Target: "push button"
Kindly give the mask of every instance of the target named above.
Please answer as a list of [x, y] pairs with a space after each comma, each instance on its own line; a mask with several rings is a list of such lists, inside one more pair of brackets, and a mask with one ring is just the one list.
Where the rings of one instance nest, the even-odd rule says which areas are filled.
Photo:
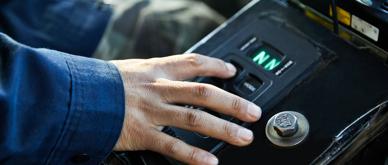
[[262, 81], [256, 77], [252, 75], [249, 75], [239, 84], [238, 89], [245, 94], [251, 94], [258, 90], [262, 84]]
[[236, 72], [235, 77], [236, 77], [241, 73], [243, 69], [241, 65], [236, 62], [232, 60], [232, 61], [229, 62], [234, 66], [235, 66], [236, 70]]

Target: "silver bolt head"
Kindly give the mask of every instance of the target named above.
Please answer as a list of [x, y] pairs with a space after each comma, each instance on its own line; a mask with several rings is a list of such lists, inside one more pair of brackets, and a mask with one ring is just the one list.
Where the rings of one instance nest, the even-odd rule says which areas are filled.
[[297, 132], [298, 128], [298, 121], [297, 117], [293, 114], [288, 112], [285, 112], [278, 114], [273, 121], [273, 127], [279, 136], [284, 137], [288, 137], [292, 136]]

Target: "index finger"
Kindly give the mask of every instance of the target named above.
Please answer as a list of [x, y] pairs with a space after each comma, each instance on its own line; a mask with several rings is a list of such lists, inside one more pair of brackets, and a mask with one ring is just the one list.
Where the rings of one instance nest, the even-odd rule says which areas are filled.
[[178, 55], [161, 58], [160, 60], [164, 61], [161, 68], [163, 69], [166, 74], [170, 76], [170, 79], [175, 80], [185, 80], [193, 78], [199, 76], [209, 76], [221, 78], [228, 78], [233, 77], [236, 73], [236, 68], [232, 64], [224, 62], [224, 61], [219, 59], [202, 55], [196, 54], [187, 54], [183, 55]]

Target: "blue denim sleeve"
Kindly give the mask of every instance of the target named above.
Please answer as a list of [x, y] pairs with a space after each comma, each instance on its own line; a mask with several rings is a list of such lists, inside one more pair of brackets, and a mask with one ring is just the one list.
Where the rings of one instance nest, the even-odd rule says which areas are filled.
[[109, 154], [117, 141], [122, 127], [124, 116], [124, 100], [123, 85], [118, 71], [113, 65], [105, 61], [70, 55], [52, 50], [31, 48], [17, 43], [5, 35], [0, 33], [0, 164], [69, 164], [76, 163], [97, 164]]
[[0, 31], [8, 35], [18, 42], [34, 47], [47, 48], [78, 55], [90, 56], [94, 53], [110, 19], [112, 12], [112, 8], [101, 0], [0, 0]]

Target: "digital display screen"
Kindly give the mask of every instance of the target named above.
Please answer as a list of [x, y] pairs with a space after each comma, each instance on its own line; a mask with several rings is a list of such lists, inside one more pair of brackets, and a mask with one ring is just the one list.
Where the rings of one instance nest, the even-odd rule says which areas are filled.
[[270, 72], [274, 71], [279, 67], [280, 67], [282, 63], [285, 58], [285, 56], [280, 53], [280, 52], [269, 46], [263, 46], [258, 49], [258, 50], [251, 53], [250, 57], [252, 61], [252, 62], [261, 67], [265, 70]]

